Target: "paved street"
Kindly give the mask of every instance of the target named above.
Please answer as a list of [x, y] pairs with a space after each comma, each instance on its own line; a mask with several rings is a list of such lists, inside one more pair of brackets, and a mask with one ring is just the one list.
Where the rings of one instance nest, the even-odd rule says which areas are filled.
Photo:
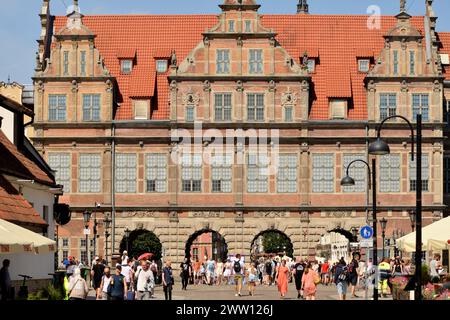
[[[253, 300], [281, 300], [276, 286], [257, 286], [255, 296], [251, 297], [246, 290], [242, 290], [243, 297], [235, 298], [234, 286], [192, 286], [194, 285], [188, 286], [188, 291], [182, 291], [179, 285], [174, 287], [173, 296], [173, 300], [234, 300], [238, 301]], [[336, 288], [334, 285], [327, 286], [319, 285], [318, 289], [317, 298], [319, 300], [338, 300], [338, 296]], [[297, 294], [294, 284], [289, 284], [289, 290], [285, 300], [296, 300]], [[164, 294], [161, 286], [158, 286], [155, 291], [155, 300], [164, 300]], [[364, 300], [364, 291], [357, 291], [358, 298], [348, 298], [348, 300]], [[380, 300], [391, 300], [391, 296], [387, 298], [380, 298]], [[91, 290], [90, 299], [94, 299], [93, 291]]]

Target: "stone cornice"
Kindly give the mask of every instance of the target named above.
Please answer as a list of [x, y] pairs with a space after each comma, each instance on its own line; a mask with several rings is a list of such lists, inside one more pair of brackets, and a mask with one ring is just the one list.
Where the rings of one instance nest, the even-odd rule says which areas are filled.
[[269, 32], [249, 33], [230, 33], [206, 32], [202, 34], [202, 35], [210, 40], [213, 39], [233, 39], [237, 40], [256, 39], [270, 39], [275, 38], [278, 34], [273, 32]]
[[32, 80], [35, 81], [39, 80], [43, 81], [54, 82], [71, 82], [74, 80], [78, 82], [104, 82], [107, 80], [115, 80], [115, 77], [110, 75], [98, 76], [93, 77], [89, 76], [47, 76], [44, 75], [40, 76], [36, 76], [32, 77]]
[[228, 81], [232, 82], [243, 81], [247, 82], [252, 81], [259, 81], [270, 82], [271, 80], [278, 81], [298, 81], [311, 80], [311, 75], [297, 75], [265, 75], [255, 76], [245, 75], [241, 76], [213, 75], [172, 75], [168, 76], [169, 81], [203, 81]]
[[430, 82], [431, 85], [436, 80], [443, 82], [445, 78], [443, 75], [418, 76], [396, 76], [376, 75], [372, 75], [368, 74], [365, 79], [365, 81], [370, 80], [378, 81], [393, 82], [398, 82], [400, 86], [402, 83], [402, 81], [406, 81], [410, 83], [413, 82]]

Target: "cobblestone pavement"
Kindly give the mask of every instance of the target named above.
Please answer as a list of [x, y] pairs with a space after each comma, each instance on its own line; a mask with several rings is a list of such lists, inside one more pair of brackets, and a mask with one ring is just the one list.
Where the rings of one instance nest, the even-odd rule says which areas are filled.
[[[231, 300], [235, 301], [256, 300], [279, 300], [281, 299], [276, 286], [257, 286], [256, 291], [254, 296], [250, 296], [245, 286], [242, 292], [242, 297], [235, 297], [234, 286], [230, 285], [212, 286], [207, 286], [203, 285], [199, 286], [189, 285], [187, 291], [182, 291], [180, 285], [175, 284], [173, 295], [173, 300]], [[325, 285], [319, 285], [316, 297], [319, 300], [337, 300], [339, 299], [335, 285], [323, 286]], [[289, 284], [288, 292], [284, 300], [297, 300], [297, 292], [294, 284]], [[164, 300], [164, 294], [161, 286], [157, 286], [155, 290], [155, 298], [152, 300]], [[359, 289], [356, 293], [359, 298], [351, 298], [349, 294], [347, 298], [349, 300], [366, 300], [364, 291]], [[95, 295], [92, 290], [88, 299], [93, 300]], [[380, 298], [380, 300], [392, 300], [391, 295], [386, 298]], [[367, 300], [371, 298], [371, 293], [369, 291]]]

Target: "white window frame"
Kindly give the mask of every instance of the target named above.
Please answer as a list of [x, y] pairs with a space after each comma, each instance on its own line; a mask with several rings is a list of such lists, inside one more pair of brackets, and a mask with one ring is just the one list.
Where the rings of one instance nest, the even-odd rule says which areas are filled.
[[228, 93], [227, 92], [223, 93], [215, 93], [214, 96], [214, 107], [215, 121], [222, 122], [228, 122], [232, 121], [232, 109], [233, 111], [232, 104], [233, 97], [232, 93]]
[[312, 155], [312, 193], [335, 193], [335, 159], [334, 154], [324, 153], [317, 153]]
[[81, 51], [80, 54], [80, 72], [81, 76], [86, 76], [86, 51]]
[[249, 74], [261, 74], [263, 73], [264, 59], [264, 53], [263, 49], [249, 49]]
[[101, 117], [101, 95], [99, 94], [83, 94], [83, 121], [88, 122], [96, 122], [100, 121]]
[[[346, 193], [361, 193], [365, 192], [367, 188], [367, 184], [366, 180], [367, 176], [367, 166], [363, 163], [358, 161], [358, 162], [353, 163], [349, 170], [349, 176], [354, 179], [356, 185], [352, 186], [342, 186], [342, 191]], [[355, 160], [365, 160], [365, 154], [343, 154], [343, 166], [342, 177], [345, 177], [347, 173], [347, 168], [350, 163]]]
[[235, 20], [229, 20], [228, 23], [228, 32], [231, 33], [237, 32], [235, 31], [236, 29], [236, 25]]
[[[247, 121], [256, 122], [264, 122], [265, 120], [265, 94], [263, 93], [248, 93], [247, 96]], [[252, 105], [251, 101], [253, 101]], [[260, 104], [261, 102], [262, 100], [262, 104]]]
[[315, 59], [311, 58], [310, 57], [307, 61], [307, 69], [309, 73], [314, 73], [315, 71], [316, 63]]
[[[79, 170], [78, 189], [79, 193], [101, 193], [102, 189], [102, 159], [101, 154], [97, 153], [79, 153]], [[84, 161], [89, 162], [89, 164], [83, 163]]]
[[[416, 116], [418, 113], [422, 114], [422, 120], [425, 121], [429, 121], [430, 99], [430, 95], [427, 93], [413, 93], [411, 98], [412, 100], [412, 117], [413, 117], [412, 121], [416, 122]], [[418, 104], [416, 103], [418, 100]], [[426, 100], [426, 105], [425, 103]]]
[[49, 94], [48, 99], [48, 118], [50, 122], [62, 122], [67, 120], [67, 96], [64, 94]]
[[[430, 192], [430, 185], [429, 181], [430, 175], [430, 156], [425, 152], [422, 156], [422, 192]], [[417, 184], [416, 173], [416, 167], [417, 155], [415, 155], [413, 162], [411, 159], [411, 155], [409, 155], [409, 192], [415, 192]]]
[[63, 185], [63, 189], [64, 193], [70, 193], [71, 189], [71, 153], [49, 153], [48, 159], [48, 163], [52, 170], [55, 170], [55, 179], [57, 184]]
[[298, 179], [298, 154], [280, 154], [279, 158], [277, 178], [277, 193], [296, 193], [298, 189], [297, 183]]
[[416, 55], [415, 51], [411, 50], [410, 52], [409, 50], [409, 63], [410, 75], [415, 75], [416, 73]]
[[184, 193], [202, 193], [203, 168], [202, 164], [203, 160], [202, 158], [202, 154], [191, 154], [187, 153], [182, 155], [181, 162], [181, 191]]
[[401, 154], [388, 154], [380, 157], [379, 172], [379, 193], [397, 193], [401, 192]]
[[[397, 114], [397, 94], [395, 93], [380, 93], [379, 98], [379, 103], [380, 119], [381, 121], [388, 117], [393, 116]], [[385, 105], [384, 105], [383, 101], [386, 101]]]
[[229, 74], [230, 72], [230, 50], [228, 49], [217, 49], [216, 52], [216, 73], [219, 74]]
[[358, 59], [358, 71], [362, 73], [367, 73], [370, 69], [370, 59]]
[[[149, 116], [149, 100], [133, 100], [134, 118], [136, 120], [148, 120]], [[143, 109], [144, 111], [144, 103], [145, 105], [145, 115], [142, 113], [141, 112]]]
[[163, 193], [167, 192], [167, 174], [168, 160], [166, 154], [156, 153], [146, 154], [146, 193]]
[[268, 168], [269, 164], [269, 157], [266, 155], [255, 153], [251, 153], [247, 155], [247, 193], [267, 193], [269, 186], [269, 172]]
[[134, 153], [117, 153], [115, 161], [115, 189], [116, 193], [136, 193], [137, 189], [136, 187], [137, 181], [137, 155]]
[[394, 75], [398, 75], [399, 67], [399, 59], [398, 50], [394, 50], [393, 53], [393, 71]]
[[121, 74], [131, 74], [133, 67], [133, 60], [129, 59], [123, 59], [120, 61], [121, 65]]
[[231, 193], [233, 189], [233, 154], [221, 154], [212, 156], [211, 161], [211, 191], [214, 193]]
[[244, 27], [245, 25], [244, 29], [245, 31], [243, 32], [248, 33], [252, 33], [253, 31], [253, 25], [252, 20], [245, 20], [244, 23]]
[[63, 74], [64, 76], [68, 76], [69, 74], [69, 51], [63, 51]]
[[289, 123], [294, 121], [294, 106], [292, 105], [287, 105], [285, 106], [284, 107], [284, 121]]
[[168, 69], [168, 61], [164, 59], [160, 59], [156, 60], [156, 69], [157, 73], [166, 73]]

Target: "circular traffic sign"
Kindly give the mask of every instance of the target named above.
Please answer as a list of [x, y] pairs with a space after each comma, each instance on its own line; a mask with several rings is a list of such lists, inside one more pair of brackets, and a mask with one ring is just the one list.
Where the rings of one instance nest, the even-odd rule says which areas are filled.
[[360, 231], [361, 237], [364, 239], [370, 239], [373, 235], [373, 229], [369, 226], [364, 226]]

